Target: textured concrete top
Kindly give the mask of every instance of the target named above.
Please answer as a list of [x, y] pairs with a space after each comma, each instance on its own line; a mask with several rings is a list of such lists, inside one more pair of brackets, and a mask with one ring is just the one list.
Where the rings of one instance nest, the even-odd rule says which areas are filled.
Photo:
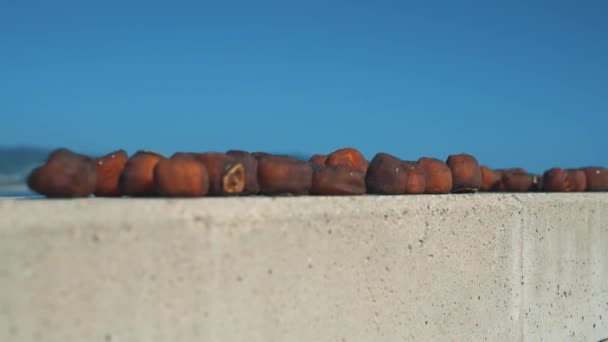
[[608, 204], [608, 193], [536, 193], [514, 194], [480, 194], [385, 196], [327, 197], [315, 196], [293, 197], [237, 197], [182, 199], [151, 198], [147, 199], [124, 198], [50, 199], [0, 199], [0, 230], [4, 231], [18, 229], [25, 226], [38, 225], [43, 221], [49, 230], [54, 222], [85, 223], [91, 222], [102, 223], [109, 226], [124, 222], [143, 223], [160, 220], [186, 220], [190, 219], [194, 222], [228, 222], [236, 224], [243, 221], [289, 218], [306, 218], [316, 215], [330, 214], [334, 217], [341, 216], [372, 218], [381, 218], [387, 215], [393, 218], [415, 215], [421, 216], [434, 215], [439, 209], [445, 214], [463, 209], [471, 212], [491, 210], [498, 207], [509, 209], [515, 214], [522, 210], [540, 210], [547, 208], [563, 207], [567, 209], [569, 205], [576, 203], [591, 207]]

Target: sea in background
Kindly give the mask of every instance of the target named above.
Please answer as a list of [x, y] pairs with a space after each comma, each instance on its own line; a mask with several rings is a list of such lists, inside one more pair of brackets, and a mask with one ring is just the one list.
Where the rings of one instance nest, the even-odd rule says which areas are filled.
[[37, 195], [29, 189], [26, 184], [22, 183], [17, 184], [13, 184], [7, 185], [0, 184], [0, 197], [30, 197]]
[[37, 197], [38, 195], [26, 189], [17, 189], [13, 190], [9, 189], [0, 189], [0, 197]]
[[26, 179], [32, 169], [44, 163], [51, 149], [37, 147], [19, 146], [0, 146], [0, 198], [13, 197], [22, 198], [39, 197], [36, 194], [30, 191], [26, 184]]

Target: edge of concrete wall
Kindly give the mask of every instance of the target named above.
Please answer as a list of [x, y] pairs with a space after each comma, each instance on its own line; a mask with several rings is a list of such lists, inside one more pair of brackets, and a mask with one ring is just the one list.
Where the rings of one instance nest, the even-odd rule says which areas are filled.
[[186, 340], [253, 341], [485, 340], [492, 341], [597, 341], [608, 336], [608, 194], [500, 194], [348, 197], [153, 199], [12, 200], [0, 200], [0, 341], [181, 341]]

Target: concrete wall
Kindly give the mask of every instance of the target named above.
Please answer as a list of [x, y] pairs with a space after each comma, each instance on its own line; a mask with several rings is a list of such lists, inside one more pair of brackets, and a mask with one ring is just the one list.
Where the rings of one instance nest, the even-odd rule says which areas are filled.
[[481, 194], [473, 195], [384, 197], [214, 198], [187, 200], [148, 199], [0, 200], [0, 341], [434, 341], [597, 341], [608, 336], [608, 194]]

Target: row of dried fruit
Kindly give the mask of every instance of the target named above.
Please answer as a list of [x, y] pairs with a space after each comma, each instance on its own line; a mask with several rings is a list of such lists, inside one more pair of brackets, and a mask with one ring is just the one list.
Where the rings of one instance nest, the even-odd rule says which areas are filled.
[[347, 195], [378, 194], [394, 195], [403, 194], [439, 194], [482, 191], [507, 192], [546, 191], [608, 191], [608, 169], [595, 167], [574, 170], [550, 169], [543, 176], [528, 174], [524, 169], [493, 170], [479, 165], [478, 161], [469, 154], [450, 155], [446, 162], [432, 158], [422, 158], [417, 161], [405, 161], [385, 153], [378, 153], [369, 163], [357, 149], [344, 148], [327, 155], [315, 155], [307, 162], [287, 156], [262, 153], [251, 153], [235, 150], [224, 153], [176, 153], [169, 158], [153, 152], [141, 151], [129, 158], [125, 151], [120, 150], [98, 158], [92, 158], [63, 149], [52, 152], [46, 163], [32, 172], [28, 179], [28, 185], [35, 192], [50, 197], [84, 197], [92, 195], [107, 197], [124, 196], [145, 196], [192, 197], [201, 196], [252, 195], [256, 194], [273, 195], [291, 194], [296, 195]]

